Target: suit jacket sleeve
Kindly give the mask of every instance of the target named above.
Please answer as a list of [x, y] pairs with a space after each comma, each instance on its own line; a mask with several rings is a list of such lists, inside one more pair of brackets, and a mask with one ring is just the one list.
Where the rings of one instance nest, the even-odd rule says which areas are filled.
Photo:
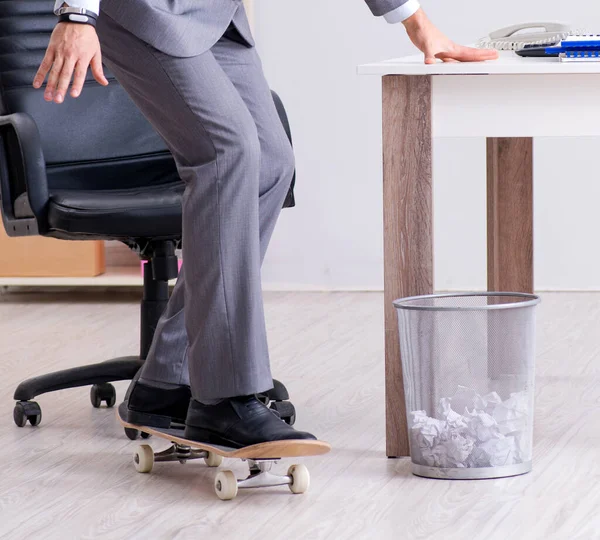
[[408, 2], [408, 0], [365, 0], [368, 6], [372, 12], [375, 16], [381, 16], [394, 10], [400, 7]]

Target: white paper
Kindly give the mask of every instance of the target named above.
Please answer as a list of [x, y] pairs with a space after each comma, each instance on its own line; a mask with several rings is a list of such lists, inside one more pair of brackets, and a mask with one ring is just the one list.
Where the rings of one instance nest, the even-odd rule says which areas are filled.
[[423, 465], [443, 468], [496, 467], [523, 463], [531, 459], [530, 400], [529, 394], [525, 391], [511, 394], [509, 398], [503, 401], [495, 391], [482, 396], [472, 389], [460, 386], [452, 397], [440, 398], [436, 418], [430, 417], [424, 410], [412, 411], [409, 416], [412, 460]]

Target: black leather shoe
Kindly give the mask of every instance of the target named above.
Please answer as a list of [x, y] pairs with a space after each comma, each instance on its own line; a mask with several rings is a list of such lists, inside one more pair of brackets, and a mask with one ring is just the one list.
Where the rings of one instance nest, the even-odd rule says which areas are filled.
[[281, 440], [316, 439], [311, 433], [297, 431], [282, 420], [253, 395], [224, 400], [216, 405], [204, 405], [192, 399], [189, 406], [184, 437], [190, 440], [236, 448], [240, 448], [255, 444]]
[[128, 411], [126, 420], [133, 424], [159, 428], [169, 428], [172, 423], [184, 424], [186, 418], [191, 397], [191, 392], [189, 386], [181, 386], [177, 388], [169, 389], [160, 388], [135, 380], [131, 385], [126, 397]]

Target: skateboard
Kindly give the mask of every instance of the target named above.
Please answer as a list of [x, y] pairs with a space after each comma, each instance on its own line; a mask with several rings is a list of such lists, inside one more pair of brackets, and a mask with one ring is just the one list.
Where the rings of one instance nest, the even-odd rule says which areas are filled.
[[222, 500], [230, 500], [236, 497], [239, 489], [280, 486], [287, 485], [292, 493], [300, 494], [309, 490], [310, 476], [306, 466], [299, 464], [290, 466], [286, 475], [278, 475], [271, 473], [272, 466], [283, 458], [307, 457], [327, 454], [332, 448], [327, 442], [311, 440], [294, 440], [267, 442], [237, 449], [223, 446], [188, 440], [183, 437], [185, 426], [172, 424], [168, 429], [156, 428], [131, 424], [125, 420], [127, 408], [126, 403], [122, 403], [117, 409], [117, 418], [123, 427], [136, 430], [148, 436], [153, 436], [171, 442], [172, 446], [161, 452], [155, 453], [149, 444], [140, 445], [133, 457], [136, 470], [141, 473], [150, 473], [155, 462], [178, 461], [183, 464], [190, 460], [202, 458], [208, 467], [218, 467], [223, 463], [223, 458], [240, 459], [248, 463], [250, 473], [246, 479], [238, 480], [232, 470], [222, 470], [217, 473], [214, 483], [215, 493]]

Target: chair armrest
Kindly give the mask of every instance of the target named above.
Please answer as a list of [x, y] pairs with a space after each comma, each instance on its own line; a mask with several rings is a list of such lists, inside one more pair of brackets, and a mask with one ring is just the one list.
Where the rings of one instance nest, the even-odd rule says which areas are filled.
[[[272, 97], [281, 122], [282, 122], [284, 129], [291, 144], [293, 144], [290, 125], [286, 111], [282, 101], [279, 96], [275, 91], [271, 90]], [[287, 196], [283, 204], [283, 208], [288, 208], [293, 207], [296, 205], [295, 201], [294, 190], [296, 182], [296, 170], [294, 170], [294, 174], [290, 186]]]
[[[48, 192], [46, 168], [39, 131], [35, 122], [31, 116], [25, 113], [15, 113], [8, 115], [0, 116], [0, 201], [4, 226], [9, 236], [24, 236], [42, 234], [47, 231], [47, 214]], [[27, 207], [27, 201], [31, 212]]]

